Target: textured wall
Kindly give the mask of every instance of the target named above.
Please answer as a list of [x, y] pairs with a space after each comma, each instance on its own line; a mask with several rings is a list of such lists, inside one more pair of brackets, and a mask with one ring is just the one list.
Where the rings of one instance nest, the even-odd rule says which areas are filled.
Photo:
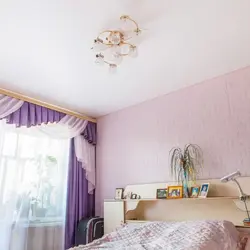
[[243, 175], [250, 175], [250, 67], [187, 88], [136, 106], [128, 108], [101, 118], [98, 121], [97, 173], [97, 183], [96, 206], [98, 215], [102, 212], [103, 198], [114, 198], [115, 187], [123, 187], [128, 184], [158, 182], [170, 181], [168, 162], [169, 150], [174, 146], [183, 146], [187, 143], [195, 143], [201, 146], [204, 153], [205, 167], [201, 178], [216, 178], [239, 168]]

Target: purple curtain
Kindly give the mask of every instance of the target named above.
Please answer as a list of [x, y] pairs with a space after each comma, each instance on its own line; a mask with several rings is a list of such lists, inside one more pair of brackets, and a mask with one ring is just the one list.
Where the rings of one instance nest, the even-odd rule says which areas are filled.
[[8, 124], [14, 124], [18, 127], [24, 126], [29, 127], [33, 126], [40, 125], [44, 122], [46, 124], [50, 122], [50, 123], [59, 122], [65, 115], [66, 114], [60, 112], [49, 109], [44, 107], [26, 102], [25, 101], [21, 108], [9, 115], [9, 116], [5, 117], [7, 121]]
[[[78, 223], [80, 219], [94, 215], [94, 194], [89, 196], [88, 191], [88, 183], [85, 177], [85, 172], [80, 162], [78, 162], [76, 158], [74, 144], [72, 138], [70, 148], [70, 152], [67, 193], [66, 216], [65, 241], [65, 248], [67, 249], [75, 245], [75, 232]], [[49, 123], [59, 122], [65, 115], [65, 114], [37, 105], [25, 102], [20, 109], [16, 111], [4, 118], [10, 124], [14, 124], [18, 127], [24, 126], [28, 127]], [[90, 143], [94, 145], [96, 144], [96, 123], [89, 122], [83, 134], [84, 138]]]
[[65, 249], [75, 246], [75, 233], [77, 229], [78, 222], [83, 218], [88, 218], [86, 217], [94, 216], [94, 195], [88, 194], [88, 182], [85, 177], [85, 171], [82, 167], [82, 163], [78, 162], [75, 155], [75, 151], [73, 139], [72, 138], [70, 148], [70, 157], [68, 177], [68, 183], [66, 213], [65, 241]]

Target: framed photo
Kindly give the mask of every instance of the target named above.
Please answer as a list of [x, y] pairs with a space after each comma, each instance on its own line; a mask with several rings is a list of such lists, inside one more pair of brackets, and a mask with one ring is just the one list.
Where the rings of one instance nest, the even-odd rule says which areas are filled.
[[168, 189], [168, 193], [167, 198], [170, 199], [175, 199], [182, 198], [183, 196], [183, 186], [169, 186]]
[[128, 191], [130, 192], [127, 192], [126, 194], [122, 194], [125, 196], [122, 198], [127, 199], [131, 199], [132, 193], [133, 192]]
[[199, 194], [200, 187], [198, 186], [193, 186], [195, 187], [191, 187], [191, 193], [190, 197], [193, 198], [198, 198]]
[[157, 189], [156, 196], [157, 199], [166, 199], [167, 198], [168, 190], [169, 189], [166, 188], [162, 189]]
[[115, 199], [123, 199], [123, 195], [124, 189], [122, 188], [116, 188], [115, 195]]
[[201, 185], [200, 192], [198, 197], [201, 198], [206, 198], [209, 190], [209, 183], [205, 183]]

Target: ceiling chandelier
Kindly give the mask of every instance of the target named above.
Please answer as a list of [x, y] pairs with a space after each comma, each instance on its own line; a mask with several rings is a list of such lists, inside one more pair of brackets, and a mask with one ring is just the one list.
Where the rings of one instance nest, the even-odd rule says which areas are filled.
[[[119, 19], [123, 22], [123, 26], [128, 26], [121, 29], [113, 30], [106, 30], [100, 33], [94, 41], [94, 45], [92, 48], [96, 54], [96, 63], [100, 65], [104, 65], [104, 64], [108, 65], [111, 71], [115, 71], [118, 64], [120, 64], [125, 56], [129, 56], [133, 57], [137, 56], [137, 47], [129, 42], [128, 41], [135, 36], [138, 36], [141, 32], [141, 31], [137, 23], [127, 15], [122, 15]], [[132, 27], [128, 27], [129, 24]]]

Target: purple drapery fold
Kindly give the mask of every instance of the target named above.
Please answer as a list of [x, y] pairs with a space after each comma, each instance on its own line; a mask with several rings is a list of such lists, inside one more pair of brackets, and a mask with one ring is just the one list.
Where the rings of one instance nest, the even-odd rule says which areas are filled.
[[78, 162], [75, 155], [75, 151], [73, 139], [72, 138], [70, 148], [70, 157], [68, 177], [67, 203], [66, 212], [65, 240], [65, 249], [75, 246], [75, 233], [77, 229], [78, 222], [83, 218], [89, 217], [94, 215], [94, 195], [88, 194], [88, 182], [85, 177], [85, 171], [82, 167], [82, 163]]
[[83, 133], [84, 138], [91, 144], [94, 145], [96, 145], [96, 123], [90, 122], [88, 122], [87, 126]]
[[24, 103], [21, 108], [6, 117], [5, 117], [8, 124], [14, 124], [18, 127], [24, 126], [29, 127], [43, 124], [52, 123], [56, 123], [60, 121], [65, 115], [66, 114], [37, 105], [31, 103], [25, 102]]

